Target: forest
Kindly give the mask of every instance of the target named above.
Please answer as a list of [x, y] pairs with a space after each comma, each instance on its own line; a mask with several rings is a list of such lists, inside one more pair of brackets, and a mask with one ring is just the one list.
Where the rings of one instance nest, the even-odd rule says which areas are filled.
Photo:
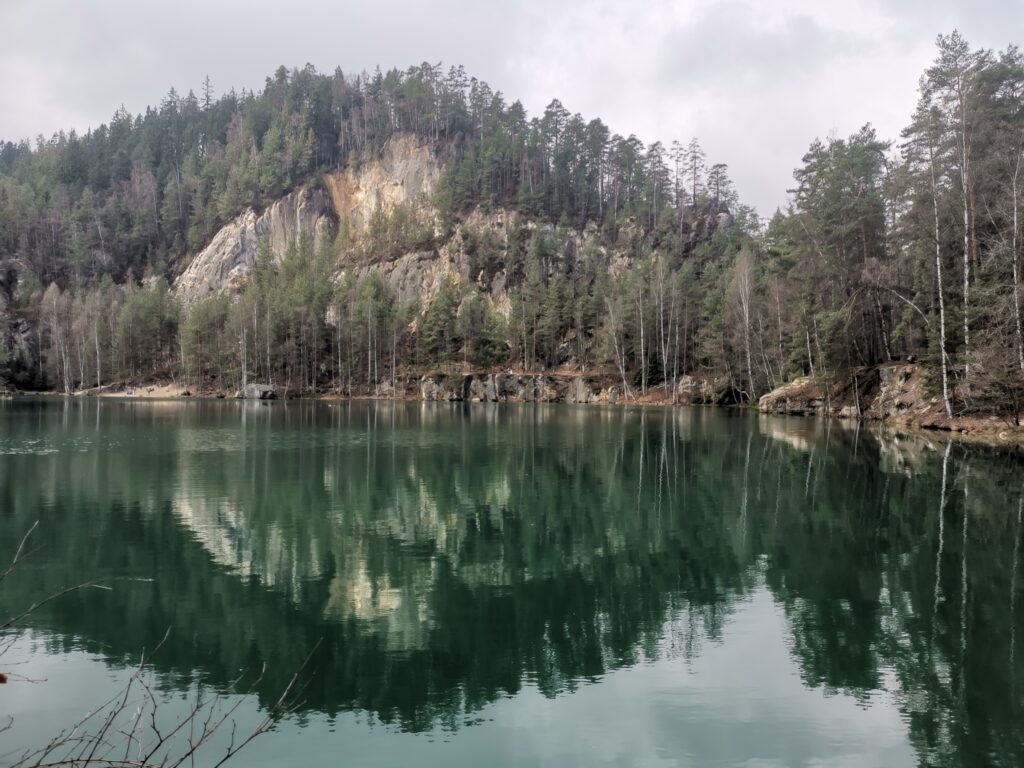
[[[697, 140], [644, 143], [553, 102], [537, 117], [457, 67], [430, 65], [357, 75], [280, 67], [260, 91], [216, 95], [208, 78], [197, 95], [174, 92], [140, 116], [121, 109], [99, 129], [0, 145], [0, 385], [69, 392], [111, 384], [174, 380], [204, 391], [233, 390], [246, 380], [265, 380], [301, 393], [394, 393], [398, 380], [439, 369], [565, 370], [614, 374], [633, 398], [692, 374], [730, 383], [748, 402], [801, 374], [833, 382], [864, 366], [909, 359], [921, 364], [948, 417], [981, 412], [1016, 417], [1024, 405], [1024, 339], [1020, 296], [1024, 143], [1024, 56], [1013, 46], [999, 52], [974, 48], [955, 31], [938, 38], [934, 61], [920, 77], [918, 102], [899, 138], [879, 137], [869, 122], [849, 136], [815, 139], [796, 168], [789, 206], [764, 219], [738, 199], [726, 164], [709, 160]], [[325, 172], [370, 164], [398, 135], [413, 135], [444, 161], [427, 219], [412, 209], [381, 210], [361, 234], [340, 230], [330, 243], [299, 237], [279, 259], [265, 246], [245, 286], [184, 309], [171, 290], [176, 278], [222, 226], [247, 209], [261, 211], [292, 189], [321, 186]], [[471, 280], [448, 280], [429, 301], [401, 301], [381, 270], [343, 269], [354, 262], [379, 266], [406, 252], [438, 252], [456, 234], [472, 268]], [[472, 212], [509, 211], [512, 223], [502, 237], [468, 223]], [[505, 274], [509, 301], [497, 303], [477, 277]]]

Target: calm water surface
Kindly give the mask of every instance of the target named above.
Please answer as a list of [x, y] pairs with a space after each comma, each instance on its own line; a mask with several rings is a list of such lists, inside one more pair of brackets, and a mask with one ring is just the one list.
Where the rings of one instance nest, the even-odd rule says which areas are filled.
[[264, 678], [235, 695], [241, 728], [256, 722], [311, 652], [300, 707], [238, 757], [235, 765], [386, 766], [969, 766], [1024, 765], [1024, 662], [1022, 658], [1022, 463], [1011, 454], [880, 435], [820, 422], [717, 412], [538, 406], [26, 400], [0, 403], [0, 561], [7, 562], [23, 533], [37, 520], [36, 551], [0, 587], [0, 619], [72, 583], [97, 578], [112, 588], [80, 590], [35, 612], [7, 642], [0, 669], [13, 675], [0, 689], [0, 717], [14, 716], [14, 727], [0, 735], [0, 756], [38, 745], [124, 684], [134, 663], [169, 633], [153, 660], [163, 712], [179, 716], [196, 694], [207, 695], [266, 664]]

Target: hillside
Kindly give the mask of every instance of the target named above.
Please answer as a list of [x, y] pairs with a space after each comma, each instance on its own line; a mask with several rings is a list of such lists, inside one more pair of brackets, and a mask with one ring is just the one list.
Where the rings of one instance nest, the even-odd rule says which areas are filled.
[[[166, 378], [200, 390], [232, 390], [248, 379], [271, 381], [290, 392], [373, 393], [403, 374], [459, 365], [480, 368], [512, 365], [522, 370], [610, 368], [631, 390], [635, 360], [654, 361], [654, 328], [641, 330], [640, 348], [630, 339], [637, 293], [661, 281], [660, 374], [640, 375], [639, 390], [667, 377], [695, 347], [696, 311], [686, 321], [676, 300], [683, 261], [715, 266], [750, 241], [751, 212], [736, 201], [723, 164], [708, 173], [697, 141], [674, 151], [611, 134], [598, 119], [586, 122], [554, 101], [542, 117], [528, 120], [521, 108], [453, 68], [446, 78], [430, 67], [366, 77], [322, 76], [308, 69], [276, 74], [262, 94], [230, 94], [216, 101], [171, 95], [139, 119], [118, 113], [112, 123], [84, 137], [60, 134], [45, 146], [5, 144], [1, 156], [6, 377], [19, 388], [77, 389]], [[601, 322], [611, 314], [622, 318], [612, 332]]]
[[[456, 67], [421, 66], [357, 76], [280, 68], [259, 93], [169, 95], [140, 117], [123, 112], [87, 135], [59, 134], [46, 142], [0, 143], [0, 379], [19, 389], [81, 390], [159, 381], [202, 392], [232, 392], [247, 382], [269, 383], [286, 393], [463, 398], [474, 386], [575, 399], [752, 402], [800, 377], [822, 393], [847, 384], [859, 371], [915, 359], [918, 395], [931, 423], [979, 416], [1017, 422], [1024, 407], [1024, 318], [1022, 314], [1024, 59], [1015, 47], [1002, 52], [972, 49], [956, 32], [939, 38], [935, 63], [923, 74], [918, 105], [898, 144], [881, 138], [869, 124], [847, 137], [813, 141], [795, 172], [791, 207], [765, 222], [740, 202], [724, 164], [706, 158], [698, 141], [645, 144], [568, 110], [556, 99], [537, 117]], [[590, 376], [587, 385], [565, 384], [556, 376]]]

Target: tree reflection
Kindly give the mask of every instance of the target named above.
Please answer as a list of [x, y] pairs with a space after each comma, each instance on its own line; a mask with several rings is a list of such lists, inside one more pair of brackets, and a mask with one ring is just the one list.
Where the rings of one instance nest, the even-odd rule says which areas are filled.
[[646, 659], [698, 655], [705, 641], [721, 639], [738, 598], [767, 587], [788, 618], [791, 650], [805, 684], [866, 698], [883, 688], [898, 695], [923, 764], [1017, 763], [1024, 757], [1016, 722], [1022, 669], [1015, 651], [1021, 518], [1018, 458], [1001, 452], [940, 446], [807, 420], [764, 419], [692, 409], [670, 410], [374, 404], [176, 404], [167, 407], [77, 402], [63, 408], [25, 403], [3, 406], [0, 471], [1, 532], [7, 542], [38, 518], [50, 544], [0, 598], [6, 610], [83, 574], [112, 579], [113, 593], [81, 593], [33, 619], [55, 649], [81, 646], [123, 665], [174, 628], [157, 661], [167, 686], [185, 685], [195, 674], [216, 687], [266, 660], [270, 670], [257, 693], [268, 701], [321, 637], [305, 706], [328, 714], [359, 708], [410, 730], [459, 725], [467, 714], [530, 683], [552, 696]]

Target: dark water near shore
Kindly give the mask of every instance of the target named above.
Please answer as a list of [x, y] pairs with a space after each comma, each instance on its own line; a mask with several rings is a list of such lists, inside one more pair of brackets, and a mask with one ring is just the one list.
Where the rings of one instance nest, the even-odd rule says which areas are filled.
[[142, 651], [164, 642], [152, 660], [164, 711], [185, 712], [197, 690], [211, 692], [266, 664], [264, 676], [240, 700], [241, 727], [254, 724], [310, 653], [300, 706], [238, 757], [237, 765], [975, 766], [1024, 764], [1022, 505], [1024, 464], [1013, 454], [882, 435], [823, 422], [708, 410], [382, 403], [354, 404], [53, 400], [0, 401], [0, 563], [36, 520], [35, 550], [0, 587], [0, 621], [67, 585], [93, 578], [112, 588], [79, 590], [32, 613], [1, 657], [0, 718], [14, 716], [13, 728], [0, 734], [0, 757], [40, 743], [123, 684]]

